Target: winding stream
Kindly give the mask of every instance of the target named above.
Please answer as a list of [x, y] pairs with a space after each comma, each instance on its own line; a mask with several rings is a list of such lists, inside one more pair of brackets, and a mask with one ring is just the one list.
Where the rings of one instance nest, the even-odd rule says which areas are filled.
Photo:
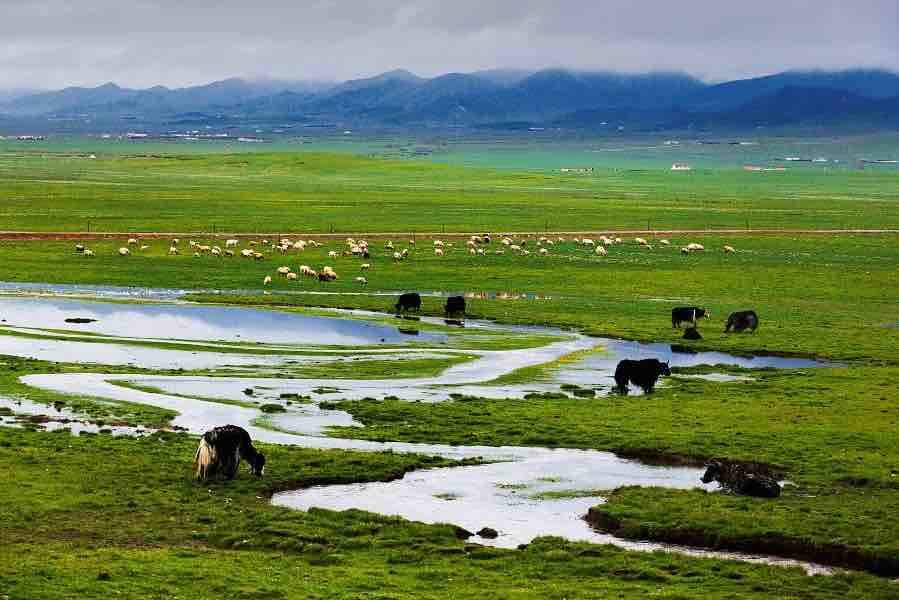
[[[27, 375], [20, 380], [27, 385], [55, 392], [146, 404], [179, 412], [172, 424], [197, 435], [224, 422], [244, 426], [255, 440], [314, 448], [411, 452], [457, 458], [481, 457], [491, 464], [413, 472], [393, 482], [314, 487], [275, 495], [273, 503], [300, 509], [314, 506], [335, 509], [359, 508], [425, 522], [451, 522], [474, 532], [486, 526], [499, 531], [497, 539], [472, 538], [482, 543], [511, 548], [545, 535], [616, 545], [639, 550], [663, 550], [776, 564], [799, 565], [811, 573], [827, 571], [821, 566], [770, 557], [742, 555], [627, 541], [593, 531], [582, 518], [589, 507], [603, 502], [602, 492], [626, 485], [714, 489], [700, 483], [700, 468], [651, 466], [601, 451], [520, 447], [461, 446], [370, 441], [328, 437], [328, 427], [358, 425], [347, 412], [321, 409], [318, 400], [394, 396], [409, 400], [439, 401], [459, 393], [495, 398], [515, 398], [534, 391], [558, 391], [561, 383], [573, 383], [607, 393], [614, 367], [621, 358], [660, 357], [676, 366], [727, 364], [747, 367], [802, 368], [823, 366], [815, 361], [769, 357], [746, 358], [720, 353], [676, 354], [669, 346], [593, 338], [549, 328], [503, 327], [488, 323], [472, 323], [461, 336], [480, 328], [512, 335], [539, 333], [561, 340], [540, 347], [499, 351], [464, 351], [476, 358], [449, 367], [436, 377], [395, 379], [288, 379], [273, 377], [122, 375], [78, 373]], [[249, 347], [287, 351], [334, 346], [333, 354], [308, 358], [317, 361], [345, 360], [347, 356], [447, 356], [461, 351], [453, 349], [449, 334], [422, 331], [414, 347], [378, 348], [408, 341], [393, 325], [355, 318], [372, 313], [346, 312], [327, 317], [245, 308], [167, 304], [107, 303], [75, 299], [0, 297], [0, 315], [8, 332], [0, 337], [0, 353], [28, 357], [157, 368], [200, 368], [204, 366], [275, 366], [298, 356], [241, 354], [239, 344], [223, 355], [208, 348], [198, 351], [135, 345], [129, 342], [172, 341], [253, 344]], [[520, 369], [544, 364], [581, 350], [594, 351], [559, 367], [536, 383], [496, 385], [491, 381]], [[258, 404], [280, 403], [286, 412], [261, 418]], [[19, 333], [38, 327], [64, 339], [22, 337]], [[313, 397], [310, 403], [286, 403], [287, 393]], [[73, 315], [97, 320], [74, 325], [64, 320]], [[242, 402], [238, 405], [202, 400], [209, 397]], [[123, 387], [122, 383], [141, 386], [152, 391]], [[19, 405], [25, 413], [36, 409]], [[329, 394], [321, 388], [338, 388]]]

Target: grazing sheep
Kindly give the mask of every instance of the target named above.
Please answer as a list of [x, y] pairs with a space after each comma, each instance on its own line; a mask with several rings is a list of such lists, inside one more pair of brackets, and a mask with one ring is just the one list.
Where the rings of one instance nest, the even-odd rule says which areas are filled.
[[317, 273], [307, 265], [300, 265], [299, 270], [300, 274], [307, 277], [316, 277]]
[[496, 249], [498, 250], [495, 250], [494, 254], [499, 255], [504, 255], [505, 253], [505, 251], [501, 249]]
[[266, 286], [271, 284], [272, 282], [272, 277], [268, 275], [264, 277], [263, 281], [263, 285]]
[[87, 257], [94, 257], [95, 255], [94, 251], [93, 251], [89, 249], [85, 249], [83, 253], [84, 256]]
[[207, 245], [196, 245], [196, 250], [203, 253], [206, 253], [211, 251], [211, 246]]
[[522, 249], [521, 246], [513, 244], [514, 245], [509, 246], [509, 249], [513, 251], [519, 252]]
[[386, 241], [384, 247], [387, 250], [393, 250], [394, 248], [392, 241]]
[[608, 252], [604, 246], [597, 246], [595, 250], [595, 254], [598, 256], [607, 256]]
[[224, 255], [228, 257], [234, 257], [235, 255], [234, 251], [229, 249], [224, 251]]
[[639, 245], [644, 246], [648, 245], [648, 243], [646, 239], [639, 237], [638, 237], [634, 239], [635, 243]]
[[225, 243], [225, 247], [228, 248], [233, 248], [238, 246], [239, 244], [239, 240], [235, 239], [227, 239]]
[[659, 243], [664, 246], [669, 246], [670, 244], [669, 240], [665, 239], [661, 239]]
[[582, 245], [591, 247], [595, 245], [595, 241], [593, 239], [589, 238], [585, 238], [581, 240]]
[[131, 254], [130, 250], [126, 247], [120, 247], [118, 250], [118, 254], [121, 256], [127, 256]]
[[75, 251], [78, 253], [82, 253], [85, 251], [85, 247], [83, 245], [79, 244], [75, 246]]
[[127, 240], [127, 244], [130, 245], [136, 245], [138, 244], [138, 240], [134, 238], [130, 238]]
[[549, 255], [549, 251], [545, 248], [541, 248], [538, 253], [542, 256], [547, 256]]
[[468, 251], [469, 254], [472, 255], [476, 255], [477, 253], [475, 249], [473, 248], [469, 248]]
[[254, 256], [254, 252], [252, 250], [248, 249], [242, 249], [240, 253], [242, 257], [248, 258], [252, 258]]
[[401, 253], [402, 257], [405, 259], [409, 254], [409, 250], [407, 249], [403, 249]]
[[221, 256], [222, 252], [220, 248], [216, 246], [211, 249], [211, 254], [214, 256]]
[[476, 252], [478, 255], [485, 255], [486, 253], [484, 249], [482, 248], [478, 248], [477, 247]]
[[445, 243], [441, 240], [434, 240], [433, 244], [435, 248], [440, 248], [444, 247]]
[[168, 254], [171, 255], [178, 255], [179, 252], [177, 246], [173, 245], [169, 247]]
[[685, 256], [690, 254], [690, 249], [687, 247], [683, 247], [680, 249], [680, 253]]
[[393, 260], [396, 262], [402, 261], [404, 257], [403, 256], [400, 252], [394, 252], [392, 256], [393, 256]]
[[298, 277], [297, 273], [291, 272], [287, 274], [286, 277], [289, 280], [296, 280], [299, 278]]
[[698, 243], [691, 243], [687, 245], [687, 247], [691, 252], [694, 251], [704, 251], [705, 249], [703, 245]]
[[337, 258], [339, 255], [339, 253], [335, 251], [329, 251], [328, 253], [328, 257], [331, 258]]
[[615, 245], [616, 244], [620, 244], [622, 243], [622, 239], [620, 237], [616, 237], [614, 240]]
[[258, 252], [254, 252], [253, 255], [254, 260], [262, 260], [264, 259], [264, 255]]
[[363, 271], [369, 270], [371, 268], [371, 264], [369, 263], [363, 263], [360, 268]]
[[443, 249], [439, 248], [435, 248], [434, 252], [436, 256], [444, 256], [444, 252]]
[[735, 248], [729, 245], [725, 245], [723, 249], [725, 254], [731, 254], [736, 252]]
[[294, 243], [293, 246], [294, 249], [300, 251], [304, 250], [306, 246], [306, 242], [305, 242], [301, 240]]
[[180, 239], [178, 238], [174, 238], [173, 240], [172, 238], [171, 244], [172, 246], [176, 246], [180, 243]]
[[291, 269], [287, 266], [279, 266], [277, 270], [278, 274], [285, 276], [291, 272]]
[[362, 285], [367, 285], [368, 282], [366, 278], [361, 276], [359, 276], [354, 279], [354, 281]]

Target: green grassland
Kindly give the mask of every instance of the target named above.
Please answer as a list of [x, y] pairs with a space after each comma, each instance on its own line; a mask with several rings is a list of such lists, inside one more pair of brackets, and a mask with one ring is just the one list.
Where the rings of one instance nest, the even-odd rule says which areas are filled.
[[[121, 241], [88, 241], [98, 255], [91, 260], [73, 252], [74, 241], [0, 241], [0, 281], [95, 284], [225, 291], [192, 295], [193, 300], [288, 309], [317, 306], [389, 310], [394, 297], [359, 293], [408, 291], [538, 293], [539, 299], [469, 299], [469, 316], [523, 324], [549, 324], [607, 336], [672, 343], [681, 341], [669, 318], [671, 306], [695, 304], [713, 309], [696, 349], [812, 356], [840, 361], [834, 368], [752, 372], [750, 382], [724, 383], [673, 377], [653, 397], [535, 398], [525, 401], [462, 400], [434, 405], [385, 401], [338, 403], [367, 426], [338, 432], [346, 436], [428, 442], [537, 445], [615, 450], [639, 456], [696, 461], [711, 457], [758, 460], [781, 466], [792, 483], [776, 502], [691, 491], [627, 488], [612, 492], [609, 503], [594, 509], [596, 522], [620, 535], [792, 554], [891, 573], [899, 562], [899, 401], [895, 381], [899, 371], [899, 236], [846, 235], [671, 236], [671, 248], [640, 249], [628, 239], [603, 258], [569, 242], [554, 245], [549, 256], [530, 255], [470, 256], [461, 245], [439, 258], [420, 236], [408, 260], [396, 264], [376, 239], [365, 288], [353, 281], [363, 260], [326, 257], [340, 243], [258, 261], [192, 255], [166, 256], [167, 242], [150, 240], [148, 249], [123, 259], [114, 253]], [[246, 597], [312, 596], [329, 597], [482, 596], [486, 584], [500, 597], [642, 597], [653, 592], [664, 597], [897, 597], [899, 587], [864, 575], [808, 579], [794, 571], [620, 551], [543, 539], [521, 553], [466, 549], [449, 528], [431, 528], [359, 513], [293, 513], [260, 501], [280, 482], [299, 487], [321, 477], [372, 479], [413, 459], [345, 453], [352, 467], [316, 451], [269, 447], [282, 471], [262, 482], [243, 479], [226, 491], [233, 504], [216, 507], [213, 522], [198, 521], [212, 509], [186, 472], [192, 442], [179, 436], [165, 442], [0, 431], [0, 450], [53, 458], [54, 479], [39, 477], [40, 460], [10, 462], [2, 503], [5, 544], [0, 553], [0, 593], [55, 598], [74, 585], [87, 597], [115, 591], [204, 596], [212, 587], [191, 577], [225, 571], [218, 593], [232, 585]], [[0, 157], [3, 229], [82, 230], [89, 216], [95, 228], [111, 230], [200, 230], [275, 231], [477, 230], [602, 229], [654, 226], [744, 226], [749, 213], [752, 227], [892, 227], [899, 223], [894, 173], [781, 173], [694, 172], [677, 179], [669, 173], [598, 172], [591, 177], [521, 174], [325, 155], [254, 155], [97, 159], [28, 156]], [[327, 284], [278, 278], [263, 296], [261, 280], [281, 265], [334, 265], [341, 279]], [[730, 310], [757, 309], [762, 325], [756, 334], [723, 335], [723, 322]], [[4, 395], [27, 394], [15, 375], [76, 367], [37, 364], [3, 369]], [[133, 411], [125, 420], [157, 424], [167, 416]], [[442, 315], [442, 298], [424, 297], [424, 314]], [[677, 247], [693, 240], [709, 250], [681, 257]], [[130, 501], [142, 518], [126, 524]], [[327, 540], [308, 541], [308, 527]], [[737, 254], [724, 255], [722, 245], [735, 245]], [[246, 539], [249, 547], [225, 550]]]
[[894, 172], [806, 171], [763, 173], [709, 170], [689, 172], [602, 170], [586, 176], [539, 171], [523, 172], [359, 157], [345, 154], [279, 153], [136, 155], [109, 154], [91, 160], [83, 154], [44, 152], [0, 154], [0, 221], [6, 230], [63, 231], [107, 231], [352, 232], [513, 230], [587, 230], [609, 228], [882, 228], [899, 226], [899, 174]]
[[317, 484], [393, 479], [409, 470], [444, 465], [446, 461], [392, 453], [359, 453], [264, 446], [271, 467], [263, 480], [243, 474], [231, 484], [196, 485], [183, 457], [193, 452], [196, 441], [186, 435], [161, 434], [139, 439], [93, 435], [45, 434], [0, 428], [0, 460], [16, 468], [0, 470], [0, 592], [11, 598], [121, 597], [126, 598], [483, 598], [487, 589], [493, 598], [643, 598], [649, 595], [671, 598], [705, 597], [710, 598], [896, 598], [895, 587], [869, 574], [809, 578], [798, 570], [690, 558], [665, 553], [637, 555], [610, 547], [575, 544], [546, 537], [522, 551], [498, 550], [464, 544], [451, 526], [428, 526], [357, 511], [339, 513], [314, 509], [304, 513], [269, 505], [268, 496], [275, 491]]

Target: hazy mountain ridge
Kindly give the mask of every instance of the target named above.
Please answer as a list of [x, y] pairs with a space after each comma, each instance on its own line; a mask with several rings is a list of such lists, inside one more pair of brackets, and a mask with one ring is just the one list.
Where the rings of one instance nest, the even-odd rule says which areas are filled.
[[632, 129], [751, 127], [814, 124], [864, 123], [870, 126], [895, 127], [899, 102], [899, 74], [874, 70], [786, 72], [768, 76], [709, 85], [682, 73], [627, 74], [548, 69], [539, 71], [496, 70], [473, 73], [451, 73], [427, 79], [402, 70], [335, 84], [320, 82], [230, 79], [192, 87], [171, 89], [160, 86], [141, 90], [123, 88], [111, 83], [93, 88], [72, 87], [57, 91], [20, 95], [0, 104], [0, 113], [10, 117], [88, 117], [101, 121], [139, 117], [142, 123], [169, 123], [215, 116], [239, 123], [242, 119], [264, 119], [397, 127], [499, 126], [503, 123], [585, 129], [622, 125]]

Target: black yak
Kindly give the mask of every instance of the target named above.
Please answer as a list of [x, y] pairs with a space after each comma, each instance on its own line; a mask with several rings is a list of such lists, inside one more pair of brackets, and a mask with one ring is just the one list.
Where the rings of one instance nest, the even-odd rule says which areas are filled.
[[781, 494], [781, 487], [773, 475], [766, 469], [759, 467], [752, 467], [736, 462], [713, 460], [708, 464], [705, 472], [701, 479], [702, 483], [709, 483], [713, 481], [718, 481], [724, 490], [738, 495], [742, 495], [767, 498], [778, 498]]
[[731, 313], [726, 324], [725, 333], [733, 332], [740, 333], [748, 329], [755, 332], [759, 324], [759, 318], [755, 311], [750, 310], [748, 311], [740, 311]]
[[671, 313], [672, 323], [672, 327], [676, 328], [679, 327], [682, 322], [687, 322], [691, 323], [695, 326], [699, 318], [710, 318], [710, 311], [699, 307], [692, 306], [690, 307], [677, 307], [673, 308]]
[[451, 296], [447, 298], [445, 306], [445, 314], [447, 317], [456, 316], [464, 316], [466, 309], [466, 299], [462, 296]]
[[233, 479], [236, 475], [241, 458], [245, 459], [249, 464], [252, 473], [258, 476], [263, 476], [266, 459], [264, 455], [256, 450], [247, 431], [240, 427], [233, 425], [225, 425], [208, 430], [202, 437], [195, 456], [196, 478], [203, 481], [221, 474], [228, 480]]
[[410, 293], [405, 293], [401, 294], [395, 306], [395, 310], [399, 313], [409, 311], [419, 312], [421, 308], [421, 298], [420, 294], [413, 292]]
[[619, 393], [626, 395], [628, 391], [628, 384], [632, 383], [643, 390], [647, 394], [651, 394], [660, 376], [667, 376], [671, 374], [669, 364], [655, 359], [632, 360], [626, 359], [618, 363], [614, 376]]

